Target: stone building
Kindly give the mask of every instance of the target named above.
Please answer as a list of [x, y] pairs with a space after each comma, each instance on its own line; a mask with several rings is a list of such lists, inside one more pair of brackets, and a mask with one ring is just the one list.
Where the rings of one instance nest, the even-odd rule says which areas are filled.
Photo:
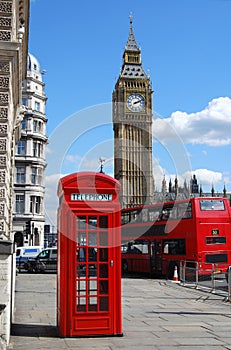
[[22, 84], [22, 104], [25, 108], [25, 111], [21, 126], [21, 137], [16, 146], [15, 167], [14, 201], [13, 214], [13, 228], [15, 240], [18, 246], [27, 245], [44, 245], [44, 224], [45, 220], [44, 209], [45, 177], [45, 170], [46, 166], [45, 155], [45, 151], [47, 142], [46, 129], [46, 125], [47, 121], [45, 112], [46, 102], [47, 99], [44, 91], [45, 85], [42, 78], [44, 71], [41, 71], [39, 62], [32, 54], [28, 54], [27, 67], [27, 75]]
[[12, 231], [12, 208], [14, 173], [14, 160], [15, 144], [18, 140], [20, 136], [20, 129], [23, 112], [21, 105], [21, 85], [26, 76], [26, 68], [28, 49], [29, 7], [29, 0], [10, 0], [0, 1], [0, 292], [0, 348], [5, 349], [9, 341], [10, 335], [10, 327], [12, 316], [12, 312], [14, 305], [14, 277], [15, 275], [13, 259], [14, 246], [14, 239]]

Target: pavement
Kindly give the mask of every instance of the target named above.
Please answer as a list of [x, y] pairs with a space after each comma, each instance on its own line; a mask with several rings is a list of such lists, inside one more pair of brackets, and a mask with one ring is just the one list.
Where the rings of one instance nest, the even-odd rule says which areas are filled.
[[124, 350], [177, 350], [218, 350], [231, 349], [231, 303], [225, 301], [224, 297], [210, 293], [186, 287], [168, 280], [156, 279], [123, 278], [122, 282], [123, 288], [123, 337], [73, 338], [61, 338], [57, 336], [56, 319], [56, 274], [24, 274], [17, 275], [16, 284], [15, 315], [13, 320], [11, 340], [8, 349], [27, 350], [67, 349], [72, 350]]

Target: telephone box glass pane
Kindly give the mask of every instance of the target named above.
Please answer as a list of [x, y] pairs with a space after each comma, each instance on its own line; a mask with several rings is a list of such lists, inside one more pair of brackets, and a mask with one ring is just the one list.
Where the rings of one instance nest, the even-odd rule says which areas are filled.
[[108, 297], [100, 297], [100, 311], [107, 311], [109, 310], [108, 303]]
[[97, 311], [97, 297], [90, 297], [89, 300], [88, 310], [91, 311]]
[[80, 216], [78, 217], [77, 218], [77, 229], [80, 230], [85, 230], [86, 228], [86, 216]]
[[108, 261], [108, 249], [106, 248], [100, 248], [99, 251], [99, 259], [101, 262], [104, 261]]
[[76, 283], [76, 287], [77, 295], [81, 296], [85, 296], [86, 292], [86, 281], [82, 279], [78, 279]]
[[84, 297], [82, 298], [77, 298], [77, 311], [82, 312], [86, 312], [86, 298]]
[[93, 216], [90, 216], [88, 220], [88, 229], [91, 230], [95, 230], [97, 226], [97, 217]]
[[103, 246], [109, 247], [108, 246], [108, 234], [107, 230], [105, 233], [105, 231], [101, 231], [100, 233], [99, 231], [99, 238], [100, 244], [98, 245]]
[[108, 216], [100, 216], [99, 219], [99, 227], [102, 228], [108, 228]]
[[91, 262], [91, 261], [93, 262], [97, 261], [97, 248], [88, 248], [88, 261]]
[[81, 232], [77, 234], [77, 245], [80, 246], [86, 246], [86, 232]]
[[88, 245], [91, 246], [96, 246], [97, 244], [97, 233], [95, 232], [90, 232], [88, 235]]
[[96, 294], [97, 292], [97, 280], [95, 279], [90, 279], [88, 282], [88, 288], [89, 294]]
[[82, 247], [78, 248], [77, 248], [76, 252], [77, 256], [77, 262], [85, 262], [86, 258], [85, 260], [85, 254], [86, 248], [80, 248]]
[[108, 280], [100, 280], [100, 294], [108, 294]]
[[100, 267], [100, 273], [99, 271], [100, 278], [108, 278], [108, 265], [106, 264], [101, 264]]

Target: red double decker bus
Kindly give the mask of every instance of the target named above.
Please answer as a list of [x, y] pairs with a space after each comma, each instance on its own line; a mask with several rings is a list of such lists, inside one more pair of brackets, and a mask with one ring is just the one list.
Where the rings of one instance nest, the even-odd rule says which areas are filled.
[[198, 197], [184, 200], [142, 206], [133, 208], [123, 209], [121, 217], [122, 223], [122, 268], [124, 272], [131, 272], [148, 273], [152, 275], [162, 275], [171, 278], [173, 275], [175, 266], [179, 267], [180, 261], [197, 262], [201, 267], [204, 263], [207, 267], [214, 265], [221, 271], [226, 271], [228, 265], [231, 265], [231, 212], [230, 203], [227, 198], [211, 197]]

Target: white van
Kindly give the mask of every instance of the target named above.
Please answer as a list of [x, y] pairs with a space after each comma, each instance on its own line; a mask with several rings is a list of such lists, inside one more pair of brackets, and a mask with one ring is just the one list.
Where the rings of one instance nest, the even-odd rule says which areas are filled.
[[16, 266], [19, 270], [24, 268], [25, 261], [26, 263], [29, 258], [35, 258], [44, 248], [40, 246], [25, 246], [21, 247], [17, 247], [16, 252]]

